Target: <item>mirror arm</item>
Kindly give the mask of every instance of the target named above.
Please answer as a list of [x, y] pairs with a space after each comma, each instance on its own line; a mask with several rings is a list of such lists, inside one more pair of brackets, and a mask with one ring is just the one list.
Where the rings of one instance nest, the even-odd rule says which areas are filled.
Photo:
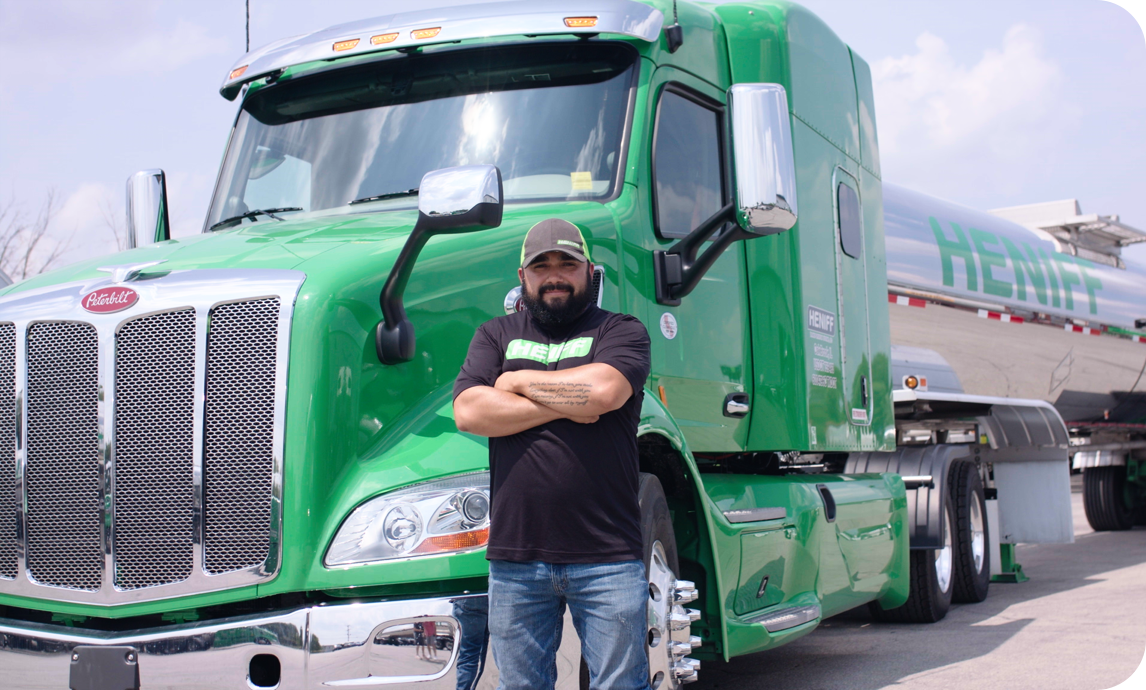
[[380, 294], [380, 303], [384, 319], [377, 324], [375, 336], [377, 356], [384, 364], [395, 364], [410, 361], [413, 357], [416, 342], [413, 325], [407, 318], [403, 302], [404, 292], [419, 254], [431, 236], [425, 226], [423, 213], [419, 213], [419, 218], [396, 260]]
[[735, 225], [717, 239], [698, 257], [698, 253], [705, 242], [724, 225], [735, 221], [735, 204], [728, 203], [694, 230], [667, 250], [654, 250], [654, 275], [657, 303], [672, 306], [680, 305], [681, 298], [690, 294], [702, 278], [725, 250], [734, 242], [755, 236]]

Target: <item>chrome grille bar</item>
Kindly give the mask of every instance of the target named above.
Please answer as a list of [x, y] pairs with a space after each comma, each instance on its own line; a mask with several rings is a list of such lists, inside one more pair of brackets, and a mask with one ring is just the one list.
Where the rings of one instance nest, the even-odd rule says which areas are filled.
[[187, 579], [192, 572], [194, 539], [194, 445], [193, 422], [195, 353], [195, 309], [185, 309], [131, 320], [120, 327], [116, 340], [115, 369], [114, 523], [115, 586], [123, 590], [173, 583]]
[[15, 324], [3, 322], [0, 326], [0, 578], [13, 579], [17, 576], [16, 489], [16, 422], [15, 369]]
[[100, 590], [103, 568], [102, 537], [102, 477], [98, 416], [99, 392], [97, 332], [91, 324], [72, 322], [40, 322], [31, 324], [27, 333], [27, 383], [28, 397], [26, 495], [27, 566], [31, 577], [39, 583], [72, 589], [95, 591]]
[[209, 573], [216, 574], [257, 566], [266, 561], [270, 546], [274, 456], [273, 450], [277, 340], [279, 317], [279, 299], [273, 298], [219, 305], [212, 310], [208, 337], [204, 450], [205, 515], [204, 566]]

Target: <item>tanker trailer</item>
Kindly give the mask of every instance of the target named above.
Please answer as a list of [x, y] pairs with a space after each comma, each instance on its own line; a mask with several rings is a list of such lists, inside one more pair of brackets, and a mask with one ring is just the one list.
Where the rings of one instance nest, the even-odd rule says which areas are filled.
[[1044, 400], [1052, 404], [1068, 426], [1073, 469], [1083, 471], [1084, 503], [1088, 520], [1095, 530], [1119, 530], [1146, 522], [1146, 393], [1143, 389], [1143, 370], [1146, 365], [1146, 265], [1112, 251], [1103, 255], [1041, 230], [885, 183], [884, 202], [889, 302], [918, 308], [890, 308], [891, 339], [902, 354], [892, 385], [925, 396], [937, 362], [903, 347], [930, 350], [948, 364], [967, 394]]

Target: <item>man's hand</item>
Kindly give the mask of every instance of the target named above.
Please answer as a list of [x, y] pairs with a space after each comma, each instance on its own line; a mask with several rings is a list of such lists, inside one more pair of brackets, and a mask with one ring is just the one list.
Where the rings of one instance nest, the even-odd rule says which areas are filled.
[[560, 371], [545, 371], [523, 370], [503, 373], [495, 383], [494, 389], [519, 395], [561, 413], [567, 417], [596, 417], [620, 408], [633, 393], [631, 384], [615, 367], [604, 363], [593, 363]]

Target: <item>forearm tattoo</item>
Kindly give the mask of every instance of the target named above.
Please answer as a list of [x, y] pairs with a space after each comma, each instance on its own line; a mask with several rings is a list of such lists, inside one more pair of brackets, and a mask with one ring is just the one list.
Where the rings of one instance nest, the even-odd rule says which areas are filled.
[[590, 395], [593, 387], [593, 383], [563, 382], [554, 382], [550, 383], [529, 383], [526, 397], [541, 404], [548, 405], [586, 406], [590, 400]]

